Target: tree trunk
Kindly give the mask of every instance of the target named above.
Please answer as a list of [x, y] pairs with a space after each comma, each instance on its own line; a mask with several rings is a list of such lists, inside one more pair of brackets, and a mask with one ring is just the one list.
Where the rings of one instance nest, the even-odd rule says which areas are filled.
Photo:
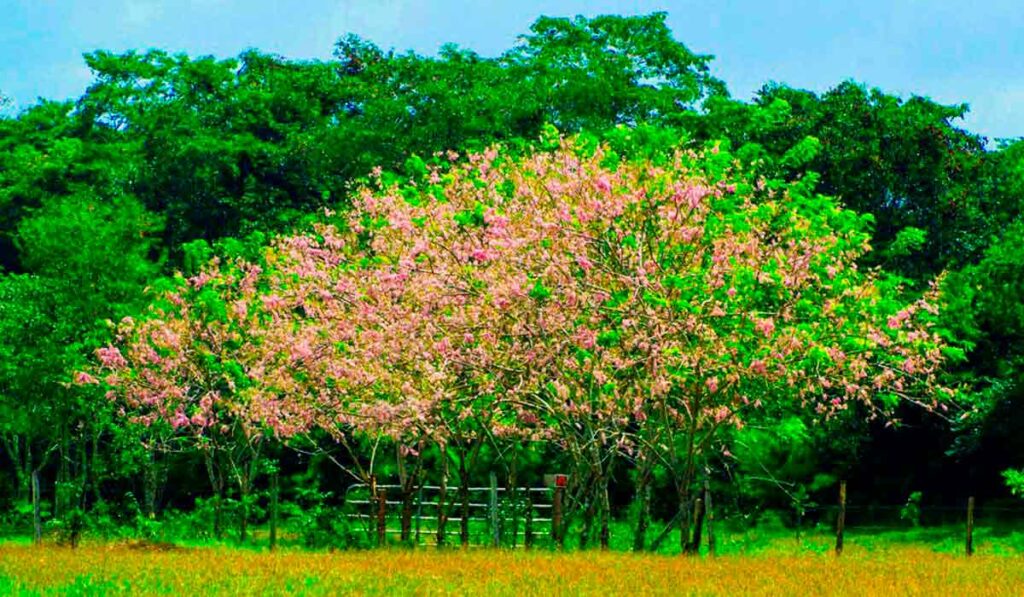
[[143, 490], [144, 512], [145, 516], [151, 520], [155, 518], [157, 483], [157, 465], [155, 453], [149, 449], [146, 459], [143, 464], [144, 468]]
[[66, 423], [61, 425], [59, 432], [60, 438], [58, 456], [59, 461], [53, 497], [53, 518], [59, 520], [63, 518], [66, 512], [67, 499], [68, 471], [68, 441]]
[[697, 498], [694, 502], [693, 527], [693, 531], [692, 540], [688, 543], [686, 553], [690, 555], [697, 555], [699, 554], [704, 516], [703, 499]]
[[387, 498], [387, 493], [385, 489], [380, 489], [377, 493], [377, 543], [378, 547], [383, 547], [386, 543], [386, 520]]
[[465, 463], [465, 458], [460, 458], [460, 493], [461, 509], [460, 532], [460, 544], [462, 548], [468, 548], [469, 542], [469, 524], [470, 502], [469, 481]]
[[580, 550], [587, 549], [593, 526], [593, 521], [596, 513], [595, 500], [595, 495], [591, 488], [588, 488], [587, 494], [587, 505], [584, 511], [583, 520], [583, 524], [579, 536], [579, 541], [578, 545]]
[[691, 521], [689, 514], [689, 496], [688, 485], [677, 487], [679, 516], [680, 546], [680, 553], [685, 554], [688, 552], [690, 536], [689, 535]]
[[92, 435], [92, 441], [91, 464], [90, 468], [91, 474], [91, 486], [93, 493], [94, 503], [99, 503], [102, 499], [102, 487], [103, 477], [106, 471], [101, 467], [100, 444], [100, 433], [97, 428]]
[[33, 470], [31, 474], [31, 491], [33, 510], [33, 516], [34, 544], [37, 546], [41, 545], [42, 539], [42, 529], [40, 507], [40, 483], [38, 470]]
[[443, 448], [441, 453], [442, 465], [442, 469], [439, 490], [437, 510], [437, 527], [436, 544], [439, 548], [444, 546], [446, 537], [447, 507], [446, 499], [447, 495], [448, 467], [448, 461], [447, 448]]
[[[19, 502], [23, 500], [29, 499], [31, 490], [31, 468], [30, 463], [26, 463], [21, 450], [21, 441], [19, 435], [14, 435], [10, 436], [5, 434], [3, 437], [3, 445], [9, 454], [15, 479], [16, 494], [16, 498]], [[30, 449], [26, 449], [26, 456], [30, 457], [31, 453]]]
[[511, 510], [511, 544], [513, 548], [517, 547], [518, 533], [518, 517], [519, 505], [517, 502], [517, 460], [514, 453], [511, 461], [507, 483], [507, 494]]
[[214, 535], [217, 540], [222, 540], [224, 531], [222, 513], [224, 489], [224, 482], [223, 475], [215, 461], [215, 455], [205, 451], [204, 458], [209, 478], [214, 494], [213, 498], [214, 502]]
[[239, 490], [241, 514], [239, 524], [239, 538], [241, 543], [247, 542], [248, 536], [249, 501], [249, 491], [248, 482], [240, 484]]
[[413, 507], [413, 497], [414, 493], [409, 486], [413, 483], [409, 481], [403, 486], [402, 493], [401, 530], [401, 541], [408, 544], [411, 540], [411, 536], [412, 526], [411, 522]]
[[644, 474], [641, 478], [637, 488], [638, 508], [638, 513], [636, 526], [634, 534], [633, 551], [638, 552], [643, 551], [646, 547], [646, 533], [649, 526], [650, 504], [650, 497], [649, 477]]
[[269, 542], [270, 550], [275, 552], [277, 545], [279, 509], [279, 468], [275, 463], [275, 467], [272, 472], [271, 481], [270, 504], [270, 519]]
[[610, 537], [609, 519], [610, 517], [610, 504], [607, 478], [601, 480], [600, 489], [601, 512], [600, 525], [600, 546], [602, 551], [606, 551], [609, 549]]

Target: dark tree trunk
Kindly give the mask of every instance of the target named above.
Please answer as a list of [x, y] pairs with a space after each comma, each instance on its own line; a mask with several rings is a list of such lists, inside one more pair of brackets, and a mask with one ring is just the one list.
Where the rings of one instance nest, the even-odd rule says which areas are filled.
[[601, 515], [600, 522], [600, 544], [601, 550], [605, 551], [609, 550], [610, 536], [609, 520], [610, 516], [610, 504], [607, 479], [602, 479], [600, 486]]
[[144, 513], [147, 518], [151, 520], [155, 518], [156, 508], [156, 501], [158, 466], [154, 452], [150, 450], [144, 463], [143, 495], [144, 507]]
[[31, 490], [33, 510], [33, 518], [34, 544], [38, 546], [42, 543], [42, 529], [40, 507], [40, 483], [38, 470], [33, 470], [31, 474]]
[[447, 494], [448, 468], [448, 461], [447, 448], [443, 448], [441, 453], [442, 465], [442, 469], [439, 490], [437, 512], [437, 527], [436, 544], [439, 548], [445, 546], [446, 536], [447, 508], [446, 498]]
[[649, 526], [650, 516], [650, 493], [649, 478], [645, 475], [641, 477], [637, 489], [638, 493], [637, 497], [638, 501], [638, 516], [634, 535], [633, 550], [637, 552], [645, 550], [646, 546], [646, 533]]
[[677, 490], [679, 515], [680, 547], [680, 553], [684, 554], [688, 552], [690, 536], [690, 521], [689, 510], [690, 498], [687, 484], [687, 486], [680, 486]]
[[460, 536], [460, 544], [462, 548], [468, 548], [469, 542], [469, 524], [470, 502], [469, 481], [465, 463], [465, 458], [460, 458], [460, 486], [459, 490], [461, 505]]

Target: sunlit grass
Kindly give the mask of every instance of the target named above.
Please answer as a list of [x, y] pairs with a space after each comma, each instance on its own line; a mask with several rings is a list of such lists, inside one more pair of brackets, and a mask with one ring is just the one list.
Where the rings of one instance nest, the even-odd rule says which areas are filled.
[[151, 594], [335, 594], [356, 592], [398, 594], [448, 593], [500, 595], [522, 595], [559, 593], [732, 595], [739, 594], [923, 594], [994, 594], [1019, 595], [1024, 584], [1024, 562], [1018, 558], [982, 554], [972, 558], [942, 553], [921, 546], [889, 544], [872, 549], [854, 545], [839, 559], [829, 553], [775, 554], [691, 558], [621, 553], [582, 552], [569, 554], [478, 549], [439, 551], [430, 549], [321, 553], [286, 551], [273, 554], [223, 548], [155, 548], [142, 544], [88, 544], [77, 550], [50, 546], [38, 548], [4, 543], [0, 548], [0, 594], [106, 594], [120, 592]]

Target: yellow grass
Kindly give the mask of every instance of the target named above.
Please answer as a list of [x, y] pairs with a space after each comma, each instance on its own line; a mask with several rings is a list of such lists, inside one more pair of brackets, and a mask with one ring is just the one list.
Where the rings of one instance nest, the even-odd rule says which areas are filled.
[[76, 551], [58, 547], [0, 546], [0, 594], [107, 594], [116, 593], [186, 595], [211, 594], [467, 594], [500, 595], [598, 594], [749, 595], [1024, 595], [1024, 561], [1016, 557], [978, 556], [971, 558], [936, 553], [920, 547], [898, 547], [883, 551], [850, 553], [837, 560], [833, 555], [765, 556], [725, 556], [717, 558], [691, 558], [592, 552], [572, 554], [501, 552], [483, 550], [436, 552], [431, 550], [328, 553], [262, 553], [225, 549], [159, 549], [121, 544], [85, 546]]

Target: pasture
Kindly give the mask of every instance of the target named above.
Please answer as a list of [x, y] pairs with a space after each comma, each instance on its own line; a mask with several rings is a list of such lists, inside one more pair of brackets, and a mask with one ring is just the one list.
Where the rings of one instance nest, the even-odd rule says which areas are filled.
[[1024, 559], [996, 541], [983, 543], [977, 555], [969, 558], [918, 542], [878, 537], [854, 541], [840, 558], [830, 552], [824, 539], [802, 542], [762, 539], [757, 549], [714, 557], [689, 557], [592, 551], [568, 553], [473, 548], [469, 550], [395, 549], [325, 553], [285, 549], [275, 553], [230, 547], [189, 547], [143, 542], [87, 543], [76, 550], [54, 546], [33, 547], [19, 542], [0, 543], [0, 593], [14, 595], [102, 595], [123, 593], [157, 595], [387, 594], [392, 595], [435, 594], [499, 595], [602, 594], [745, 595], [775, 594], [849, 595], [1019, 595], [1024, 582]]

